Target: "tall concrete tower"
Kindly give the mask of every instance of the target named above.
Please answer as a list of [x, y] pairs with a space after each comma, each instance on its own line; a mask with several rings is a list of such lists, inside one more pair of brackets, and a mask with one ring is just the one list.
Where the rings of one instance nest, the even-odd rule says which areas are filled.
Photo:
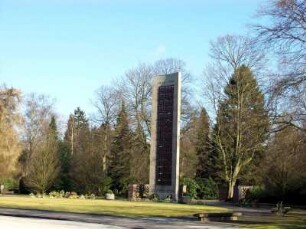
[[150, 192], [158, 194], [160, 198], [164, 198], [170, 194], [176, 200], [178, 200], [179, 184], [179, 150], [180, 128], [181, 93], [181, 72], [176, 73], [155, 77], [153, 81], [152, 102], [151, 140], [150, 161]]

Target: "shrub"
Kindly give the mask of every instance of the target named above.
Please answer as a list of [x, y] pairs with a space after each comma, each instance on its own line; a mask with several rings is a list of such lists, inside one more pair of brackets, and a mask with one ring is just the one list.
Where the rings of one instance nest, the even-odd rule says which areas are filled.
[[101, 194], [106, 193], [111, 187], [112, 182], [112, 178], [108, 176], [107, 176], [102, 180], [101, 185], [100, 195]]
[[52, 198], [59, 198], [60, 195], [59, 192], [55, 191], [53, 191], [49, 193], [49, 197]]
[[62, 189], [59, 193], [59, 198], [64, 198], [65, 196], [65, 191], [63, 190]]
[[214, 199], [218, 199], [218, 195], [219, 191], [218, 190], [218, 186], [214, 180], [211, 177], [207, 179], [197, 178], [196, 181], [198, 185], [197, 194], [198, 198], [203, 199], [210, 200]]
[[186, 185], [187, 187], [187, 195], [191, 197], [192, 198], [197, 198], [197, 189], [199, 189], [199, 186], [195, 180], [190, 178], [183, 177], [182, 179], [181, 177], [180, 185]]
[[264, 195], [264, 191], [262, 187], [258, 186], [256, 186], [252, 187], [246, 194], [245, 199], [246, 202], [250, 202], [257, 201]]
[[5, 190], [18, 190], [19, 186], [18, 188], [19, 185], [17, 180], [13, 178], [7, 178], [3, 180], [3, 184], [5, 188]]
[[[48, 196], [51, 198], [61, 198], [78, 199], [76, 198], [83, 199], [96, 199], [96, 195], [92, 193], [93, 194], [89, 194], [83, 195], [83, 194], [79, 196], [76, 192], [66, 192], [63, 190], [59, 191], [61, 192], [55, 191], [51, 191]], [[35, 198], [35, 195], [33, 194], [30, 194], [30, 196], [34, 195]], [[110, 192], [112, 192], [111, 189]]]

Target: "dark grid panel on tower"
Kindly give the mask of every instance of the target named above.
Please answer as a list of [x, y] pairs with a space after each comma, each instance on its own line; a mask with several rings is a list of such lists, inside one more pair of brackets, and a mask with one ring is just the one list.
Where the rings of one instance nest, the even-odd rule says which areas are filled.
[[173, 126], [173, 115], [174, 89], [174, 85], [168, 86], [160, 86], [158, 90], [158, 98], [157, 113], [158, 111], [157, 120], [157, 138], [156, 161], [156, 181], [157, 185], [171, 185], [172, 171], [172, 148]]

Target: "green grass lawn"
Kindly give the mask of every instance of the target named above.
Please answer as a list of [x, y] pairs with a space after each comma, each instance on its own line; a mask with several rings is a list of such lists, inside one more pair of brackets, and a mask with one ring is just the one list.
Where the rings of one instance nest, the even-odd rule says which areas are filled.
[[142, 202], [121, 201], [117, 200], [113, 201], [105, 200], [62, 199], [37, 198], [14, 196], [6, 197], [8, 196], [0, 196], [0, 207], [5, 208], [34, 209], [42, 210], [59, 211], [82, 213], [99, 214], [118, 215], [134, 217], [140, 216], [159, 217], [157, 216], [167, 217], [190, 216], [196, 213], [207, 212], [224, 212], [229, 210], [225, 208], [199, 205], [174, 204], [168, 203]]
[[[36, 198], [32, 198], [28, 196], [0, 196], [0, 208], [11, 208], [44, 210], [70, 212], [79, 213], [100, 214], [114, 215], [134, 217], [168, 217], [191, 216], [196, 213], [213, 212], [225, 212], [230, 210], [225, 208], [201, 205], [172, 204], [170, 203], [142, 202], [135, 202], [115, 200], [116, 201], [100, 200], [64, 199]], [[232, 223], [243, 228], [270, 229], [295, 229], [306, 228], [306, 211], [293, 213], [289, 212], [285, 217], [273, 215], [244, 216], [237, 222], [233, 221]]]

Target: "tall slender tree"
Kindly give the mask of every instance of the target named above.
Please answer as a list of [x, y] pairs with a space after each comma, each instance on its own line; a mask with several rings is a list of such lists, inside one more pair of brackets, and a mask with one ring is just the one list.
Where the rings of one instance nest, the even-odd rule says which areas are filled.
[[60, 169], [58, 178], [56, 181], [54, 185], [54, 190], [59, 190], [72, 191], [72, 185], [70, 173], [71, 165], [71, 158], [72, 158], [70, 146], [67, 142], [61, 139], [58, 144], [58, 154], [60, 165]]
[[210, 129], [210, 124], [209, 117], [204, 107], [203, 109], [202, 107], [199, 119], [198, 124], [197, 136], [195, 145], [196, 147], [196, 151], [198, 159], [198, 162], [196, 170], [196, 176], [199, 177], [207, 178], [211, 176], [214, 176], [216, 174], [212, 174], [213, 170], [212, 159], [211, 150]]
[[65, 134], [65, 141], [70, 145], [71, 155], [70, 177], [72, 178], [72, 188], [76, 191], [83, 193], [85, 192], [87, 187], [86, 185], [88, 180], [86, 171], [90, 170], [89, 157], [90, 159], [91, 141], [90, 142], [91, 135], [88, 120], [84, 111], [78, 107], [75, 110], [73, 115], [70, 115], [68, 122], [67, 130]]
[[110, 158], [109, 174], [112, 179], [113, 183], [113, 189], [117, 189], [120, 192], [125, 192], [128, 184], [129, 184], [131, 177], [131, 163], [130, 165], [131, 157], [131, 133], [129, 127], [128, 118], [126, 110], [125, 104], [126, 103], [122, 102], [121, 110], [120, 110], [118, 115], [117, 120], [115, 127]]
[[196, 154], [196, 150], [195, 143], [197, 139], [197, 131], [199, 127], [198, 123], [199, 119], [198, 112], [194, 109], [190, 118], [181, 129], [180, 142], [180, 177], [194, 178], [196, 174], [196, 166], [198, 162], [198, 159]]
[[3, 178], [11, 175], [16, 168], [16, 160], [21, 152], [21, 147], [20, 140], [18, 137], [16, 127], [21, 125], [21, 117], [18, 111], [18, 107], [20, 103], [20, 91], [12, 88], [6, 88], [5, 86], [1, 86], [0, 89], [0, 183]]

